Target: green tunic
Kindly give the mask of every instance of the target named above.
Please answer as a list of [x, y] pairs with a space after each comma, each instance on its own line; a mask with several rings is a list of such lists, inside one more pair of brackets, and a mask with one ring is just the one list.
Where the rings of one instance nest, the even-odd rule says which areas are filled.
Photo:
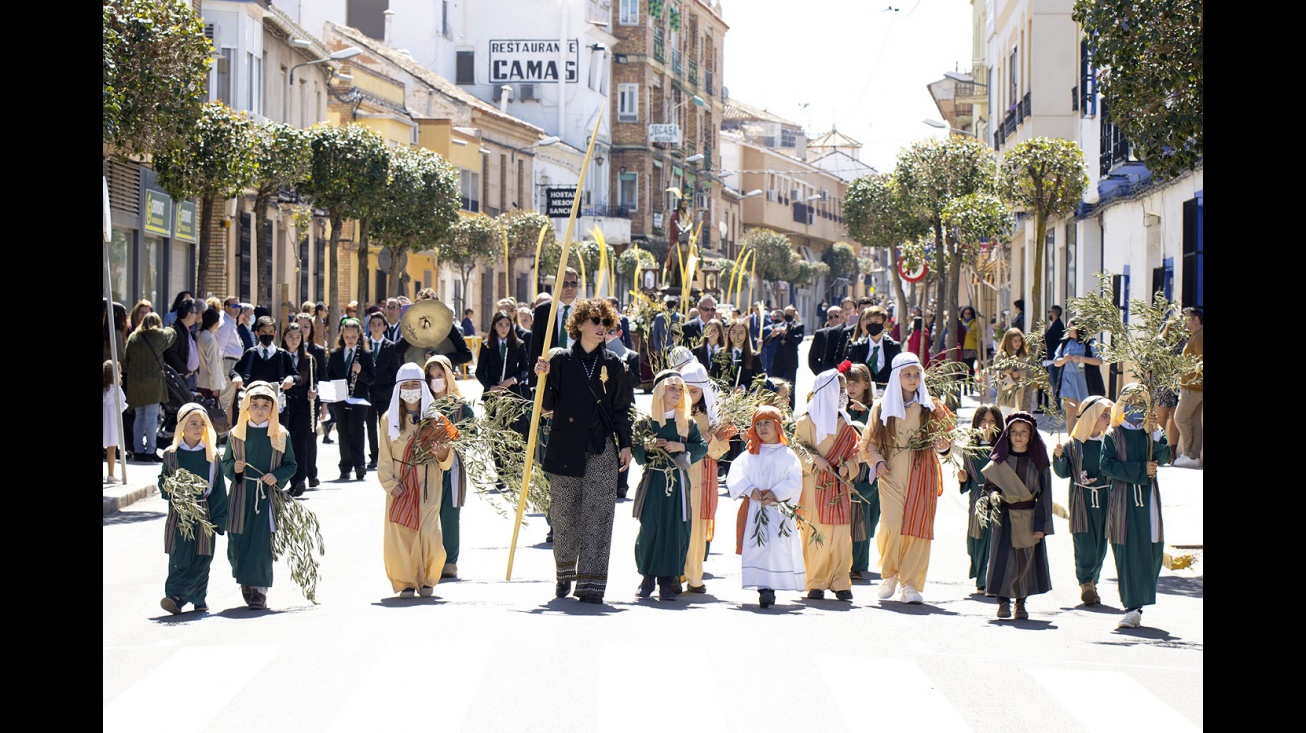
[[992, 529], [992, 525], [981, 526], [975, 514], [975, 505], [983, 490], [984, 478], [981, 472], [991, 462], [988, 454], [980, 456], [967, 455], [963, 459], [963, 464], [967, 474], [967, 481], [960, 485], [961, 492], [968, 494], [968, 529], [966, 545], [970, 560], [968, 577], [976, 579], [976, 589], [985, 592], [986, 587]]
[[[230, 534], [228, 541], [228, 556], [234, 577], [240, 585], [267, 588], [272, 587], [273, 573], [272, 539], [273, 525], [270, 490], [261, 480], [261, 474], [250, 471], [243, 476], [245, 488], [243, 506], [230, 506], [229, 512], [244, 512], [244, 532]], [[246, 425], [245, 461], [259, 472], [266, 472], [270, 465], [273, 451], [266, 427], [258, 428]], [[280, 487], [287, 487], [297, 468], [291, 441], [287, 439], [280, 467], [272, 472]], [[235, 481], [233, 445], [236, 439], [233, 435], [228, 440], [222, 460], [222, 472], [229, 481]]]
[[[1072, 515], [1071, 528], [1077, 579], [1079, 583], [1098, 582], [1108, 547], [1105, 534], [1109, 487], [1100, 470], [1102, 447], [1102, 440], [1079, 441], [1073, 438], [1071, 443], [1065, 446], [1061, 458], [1054, 457], [1053, 468], [1057, 476], [1070, 479], [1069, 492], [1070, 511]], [[1083, 482], [1079, 473], [1082, 469], [1091, 481]], [[1082, 510], [1083, 518], [1074, 516]], [[1083, 483], [1095, 488], [1086, 488]]]
[[[854, 502], [853, 510], [862, 512], [865, 524], [867, 540], [853, 542], [853, 556], [852, 571], [867, 572], [870, 566], [869, 551], [880, 519], [880, 502], [878, 480], [870, 482], [863, 480], [869, 476], [869, 467], [863, 465], [853, 485], [855, 492], [853, 496]], [[860, 423], [859, 432], [864, 428], [869, 415], [869, 410], [859, 411], [849, 406], [848, 413], [854, 422]]]
[[[178, 529], [173, 530], [173, 552], [169, 555], [168, 574], [165, 584], [165, 596], [177, 597], [196, 606], [205, 606], [210, 567], [214, 555], [197, 555], [197, 544], [200, 530], [197, 526], [195, 539], [186, 540]], [[225, 480], [221, 471], [213, 472], [213, 487], [207, 498], [210, 520], [215, 526], [215, 534], [225, 534], [228, 506]], [[192, 451], [178, 449], [176, 455], [178, 468], [186, 470], [206, 480], [210, 477], [210, 465], [204, 450]], [[157, 480], [161, 495], [166, 500], [171, 500], [163, 485], [169, 470], [165, 467]]]
[[[446, 555], [446, 564], [456, 564], [459, 556], [460, 518], [461, 506], [454, 506], [453, 470], [443, 472], [443, 483], [440, 513], [442, 540]], [[442, 414], [452, 422], [456, 423], [475, 416], [472, 407], [464, 402], [456, 409], [442, 410]], [[460, 465], [459, 470], [464, 470]]]
[[[640, 575], [659, 577], [679, 577], [683, 572], [690, 541], [692, 521], [685, 518], [685, 508], [688, 504], [688, 476], [678, 470], [673, 473], [669, 496], [666, 474], [656, 469], [666, 466], [659, 454], [649, 456], [641, 444], [632, 445], [633, 460], [645, 467], [644, 494], [639, 514], [640, 528], [635, 545], [635, 558]], [[652, 424], [656, 436], [674, 442], [684, 442], [691, 464], [700, 460], [706, 455], [708, 448], [694, 422], [690, 420], [688, 438], [683, 438], [678, 434], [675, 420], [668, 420], [662, 427]], [[648, 466], [651, 458], [654, 466]]]
[[[1144, 431], [1116, 427], [1109, 430], [1103, 442], [1100, 468], [1103, 475], [1118, 483], [1112, 483], [1112, 502], [1119, 501], [1115, 492], [1125, 491], [1122, 502], [1127, 535], [1125, 543], [1118, 543], [1115, 537], [1110, 538], [1117, 571], [1121, 601], [1127, 610], [1155, 604], [1156, 584], [1163, 562], [1164, 543], [1161, 531], [1161, 510], [1158, 494], [1146, 472], [1149, 438]], [[1152, 442], [1152, 460], [1164, 463], [1170, 459], [1171, 450], [1163, 435], [1160, 440]], [[1117, 459], [1119, 451], [1115, 443], [1118, 439], [1124, 441], [1128, 460]], [[1156, 542], [1153, 542], [1153, 507], [1155, 507]]]

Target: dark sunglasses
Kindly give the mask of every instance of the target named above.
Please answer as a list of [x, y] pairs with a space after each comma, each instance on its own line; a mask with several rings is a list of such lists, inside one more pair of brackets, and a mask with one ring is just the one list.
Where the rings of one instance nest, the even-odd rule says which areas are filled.
[[564, 281], [562, 285], [565, 288], [574, 288], [578, 287], [578, 281]]
[[601, 318], [597, 316], [589, 318], [589, 320], [592, 324], [597, 325], [602, 324], [606, 328], [611, 328], [614, 324], [613, 320], [609, 318]]

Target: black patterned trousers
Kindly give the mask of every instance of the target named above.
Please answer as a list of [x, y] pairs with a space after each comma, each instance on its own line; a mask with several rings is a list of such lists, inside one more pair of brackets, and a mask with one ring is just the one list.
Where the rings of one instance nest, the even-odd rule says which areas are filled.
[[558, 581], [575, 580], [575, 596], [594, 595], [602, 597], [606, 588], [615, 509], [616, 489], [619, 465], [615, 445], [609, 440], [602, 454], [586, 453], [584, 476], [570, 477], [549, 473], [552, 495], [550, 512], [554, 537], [553, 549]]

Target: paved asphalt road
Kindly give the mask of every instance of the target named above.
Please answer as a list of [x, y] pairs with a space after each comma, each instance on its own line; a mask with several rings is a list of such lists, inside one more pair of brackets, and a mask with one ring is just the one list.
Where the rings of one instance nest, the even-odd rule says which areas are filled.
[[[383, 494], [372, 472], [365, 481], [325, 482], [305, 499], [321, 521], [326, 543], [317, 607], [305, 601], [280, 562], [266, 613], [245, 610], [220, 537], [211, 577], [208, 614], [169, 615], [159, 608], [167, 560], [161, 549], [166, 504], [156, 495], [104, 518], [103, 712], [106, 731], [368, 731], [402, 727], [446, 731], [630, 731], [678, 729], [863, 731], [900, 722], [920, 731], [972, 731], [1195, 730], [1203, 725], [1203, 582], [1200, 567], [1162, 572], [1158, 605], [1147, 608], [1143, 629], [1118, 631], [1120, 607], [1111, 557], [1105, 565], [1099, 607], [1079, 606], [1068, 526], [1060, 517], [1049, 543], [1055, 591], [1029, 600], [1029, 621], [997, 621], [994, 600], [976, 596], [966, 575], [965, 502], [950, 475], [939, 505], [929, 578], [921, 607], [876, 600], [877, 577], [854, 584], [854, 603], [803, 600], [798, 592], [780, 592], [778, 606], [761, 611], [754, 591], [741, 589], [739, 560], [732, 548], [735, 502], [723, 497], [717, 514], [718, 538], [706, 563], [708, 593], [671, 602], [637, 599], [633, 546], [638, 526], [628, 500], [618, 503], [606, 605], [595, 607], [553, 597], [553, 562], [543, 517], [529, 515], [521, 534], [512, 582], [503, 580], [513, 526], [479, 496], [463, 511], [460, 579], [439, 584], [433, 599], [398, 600], [384, 577], [381, 554]], [[321, 446], [322, 477], [335, 477], [336, 446]]]

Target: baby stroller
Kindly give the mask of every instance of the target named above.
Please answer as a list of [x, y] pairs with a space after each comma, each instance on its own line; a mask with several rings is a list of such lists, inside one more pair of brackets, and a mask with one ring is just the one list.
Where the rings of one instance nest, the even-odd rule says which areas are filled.
[[[204, 405], [212, 418], [215, 412], [222, 412], [215, 400], [203, 398], [199, 393], [191, 391], [185, 378], [169, 365], [164, 364], [164, 371], [168, 397], [159, 413], [160, 425], [157, 432], [157, 440], [162, 445], [170, 444], [174, 437], [176, 429], [178, 412], [183, 405], [189, 402], [196, 402]], [[220, 421], [214, 421], [218, 439], [224, 439], [228, 431], [227, 426]]]

